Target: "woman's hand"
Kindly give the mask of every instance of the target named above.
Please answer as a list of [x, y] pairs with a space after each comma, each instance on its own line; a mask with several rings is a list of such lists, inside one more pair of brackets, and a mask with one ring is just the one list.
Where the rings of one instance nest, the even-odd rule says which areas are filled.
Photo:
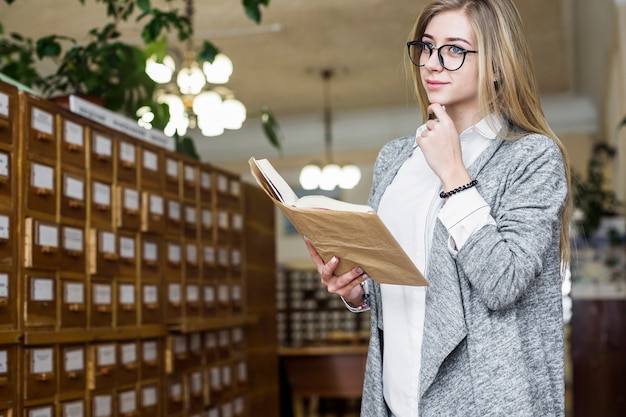
[[328, 292], [343, 297], [346, 302], [353, 306], [358, 306], [362, 303], [364, 291], [360, 284], [368, 279], [368, 277], [359, 266], [339, 276], [334, 275], [334, 271], [339, 263], [339, 259], [334, 255], [326, 265], [317, 251], [313, 246], [309, 239], [305, 238], [304, 240], [310, 255], [316, 266], [321, 276], [321, 283], [327, 287]]
[[432, 170], [440, 178], [445, 192], [464, 184], [468, 183], [471, 179], [463, 163], [460, 141], [458, 132], [454, 123], [440, 104], [431, 104], [428, 109], [430, 113], [435, 115], [436, 119], [431, 119], [426, 122], [426, 128], [421, 135], [416, 138], [417, 143], [421, 149], [427, 162]]

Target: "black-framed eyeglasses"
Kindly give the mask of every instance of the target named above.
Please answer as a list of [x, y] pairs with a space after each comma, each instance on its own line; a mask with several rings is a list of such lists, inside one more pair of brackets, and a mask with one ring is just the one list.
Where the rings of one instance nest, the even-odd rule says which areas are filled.
[[430, 43], [419, 41], [411, 41], [407, 43], [407, 52], [412, 63], [418, 67], [421, 67], [425, 65], [432, 55], [433, 50], [437, 50], [438, 58], [439, 62], [443, 68], [449, 71], [456, 71], [462, 66], [468, 53], [477, 53], [478, 51], [465, 49], [455, 45], [449, 44], [443, 45], [437, 48]]

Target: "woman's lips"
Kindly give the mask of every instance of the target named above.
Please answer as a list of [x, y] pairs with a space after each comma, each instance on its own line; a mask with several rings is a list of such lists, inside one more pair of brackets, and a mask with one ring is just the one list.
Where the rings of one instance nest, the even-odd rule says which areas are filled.
[[447, 84], [446, 82], [431, 80], [426, 80], [426, 84], [428, 89], [431, 90], [437, 90], [441, 88]]

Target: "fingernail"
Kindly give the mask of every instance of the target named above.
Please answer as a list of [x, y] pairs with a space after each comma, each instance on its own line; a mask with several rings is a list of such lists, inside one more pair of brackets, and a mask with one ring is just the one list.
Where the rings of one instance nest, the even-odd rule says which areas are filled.
[[363, 281], [364, 281], [368, 279], [369, 279], [368, 273], [367, 275], [366, 273], [362, 275]]
[[355, 271], [357, 274], [361, 274], [363, 271], [361, 267], [357, 267], [356, 266]]
[[303, 237], [304, 241], [308, 241], [308, 238], [307, 237], [303, 235]]
[[338, 260], [336, 256], [333, 256], [330, 261], [330, 263], [334, 264], [338, 262]]

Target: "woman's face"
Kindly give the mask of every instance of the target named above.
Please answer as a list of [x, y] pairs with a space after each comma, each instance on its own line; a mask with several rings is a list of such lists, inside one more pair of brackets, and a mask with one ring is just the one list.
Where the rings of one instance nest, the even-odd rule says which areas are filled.
[[[430, 103], [437, 103], [445, 106], [448, 113], [472, 115], [478, 113], [478, 58], [476, 53], [467, 53], [461, 67], [455, 71], [446, 70], [441, 64], [438, 57], [437, 49], [433, 49], [430, 57], [420, 69], [421, 80], [429, 99]], [[437, 48], [443, 45], [454, 45], [465, 50], [477, 50], [474, 32], [466, 15], [460, 11], [447, 11], [434, 16], [427, 26], [424, 34], [420, 40]], [[446, 66], [450, 66], [445, 59], [451, 53], [460, 53], [458, 48], [447, 48], [448, 52], [441, 50]], [[450, 61], [456, 58], [451, 57]]]

